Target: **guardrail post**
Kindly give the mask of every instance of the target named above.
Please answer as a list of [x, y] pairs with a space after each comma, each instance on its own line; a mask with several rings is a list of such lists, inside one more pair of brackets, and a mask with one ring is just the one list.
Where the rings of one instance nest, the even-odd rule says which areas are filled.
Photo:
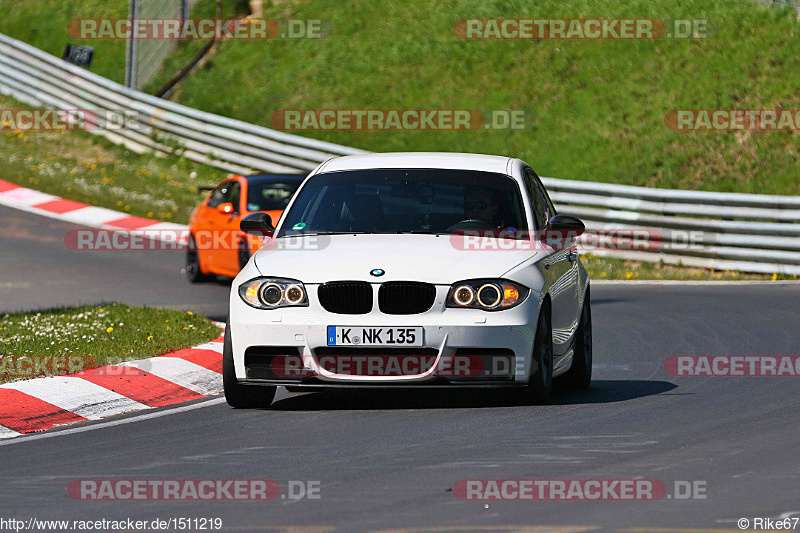
[[[125, 82], [125, 86], [135, 89], [136, 87], [136, 69], [138, 42], [135, 38], [129, 38], [126, 43], [126, 59]], [[129, 0], [129, 20], [132, 21], [138, 19], [139, 9], [138, 0]]]

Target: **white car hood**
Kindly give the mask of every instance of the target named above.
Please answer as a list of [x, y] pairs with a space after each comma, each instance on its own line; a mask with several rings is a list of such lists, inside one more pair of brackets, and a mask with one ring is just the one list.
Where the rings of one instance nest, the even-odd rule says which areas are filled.
[[[344, 235], [295, 237], [269, 240], [254, 256], [255, 265], [263, 276], [292, 278], [310, 284], [341, 280], [376, 282], [404, 280], [418, 281], [445, 285], [464, 279], [487, 277], [498, 277], [537, 254], [546, 255], [543, 251], [486, 249], [466, 251], [459, 245], [461, 241], [448, 235], [399, 234], [395, 235], [348, 234]], [[386, 273], [379, 277], [371, 276], [370, 271], [381, 268]]]

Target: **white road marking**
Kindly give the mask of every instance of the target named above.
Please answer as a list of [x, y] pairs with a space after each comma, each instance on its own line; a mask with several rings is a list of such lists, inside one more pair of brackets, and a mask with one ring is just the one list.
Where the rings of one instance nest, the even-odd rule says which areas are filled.
[[[0, 205], [26, 212], [62, 221], [80, 224], [88, 227], [101, 228], [132, 232], [132, 230], [105, 225], [105, 222], [116, 219], [133, 217], [125, 213], [94, 206], [90, 206], [66, 213], [57, 213], [32, 206], [52, 200], [58, 200], [62, 198], [40, 192], [22, 188], [23, 189], [14, 189], [4, 192], [0, 192]], [[188, 231], [188, 226], [178, 224], [158, 222], [151, 227], [174, 229], [178, 231]], [[96, 213], [98, 218], [84, 216], [84, 213]]]
[[2, 388], [7, 388], [17, 390], [85, 418], [93, 420], [137, 410], [149, 409], [149, 407], [112, 391], [81, 378], [60, 376], [36, 379], [5, 384]]
[[25, 435], [15, 439], [0, 441], [0, 446], [31, 442], [30, 441], [70, 435], [90, 431], [148, 420], [198, 409], [205, 407], [219, 404], [225, 402], [225, 398], [215, 398], [213, 399], [184, 406], [143, 414], [121, 419], [108, 421], [90, 425], [61, 430]]
[[212, 350], [221, 354], [222, 354], [223, 350], [223, 343], [219, 342], [210, 342], [199, 345], [195, 346], [192, 349]]
[[222, 375], [189, 361], [176, 357], [157, 357], [149, 359], [120, 363], [120, 366], [130, 366], [135, 367], [203, 395], [213, 395], [222, 391]]
[[17, 188], [1, 193], [0, 193], [3, 200], [8, 201], [10, 205], [18, 204], [24, 206], [32, 206], [38, 204], [44, 203], [49, 201], [61, 199], [60, 197], [25, 188]]
[[61, 214], [62, 220], [89, 226], [96, 226], [105, 224], [110, 221], [117, 220], [126, 216], [126, 215], [109, 209], [92, 206], [82, 208]]
[[22, 434], [0, 425], [0, 439], [4, 439], [16, 437], [21, 436]]

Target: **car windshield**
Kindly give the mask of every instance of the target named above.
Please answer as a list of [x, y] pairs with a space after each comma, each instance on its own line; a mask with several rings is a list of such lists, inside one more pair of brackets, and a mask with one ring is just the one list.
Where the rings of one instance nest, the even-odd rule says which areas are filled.
[[515, 230], [527, 228], [520, 192], [516, 181], [506, 175], [477, 171], [440, 169], [388, 169], [333, 172], [314, 176], [306, 182], [286, 216], [278, 237], [324, 233], [452, 233], [459, 230], [482, 229], [508, 229]]
[[264, 182], [254, 181], [248, 182], [247, 207], [248, 211], [261, 211], [284, 210], [288, 204], [292, 196], [299, 186], [300, 182], [280, 182], [268, 181]]

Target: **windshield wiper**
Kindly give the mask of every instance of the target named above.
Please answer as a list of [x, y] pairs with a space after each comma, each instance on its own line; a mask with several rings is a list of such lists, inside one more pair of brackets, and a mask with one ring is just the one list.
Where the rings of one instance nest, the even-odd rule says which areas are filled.
[[342, 235], [372, 234], [376, 232], [352, 231], [321, 231], [317, 232], [313, 232], [290, 234], [286, 234], [280, 236], [282, 237], [292, 237], [315, 236]]

